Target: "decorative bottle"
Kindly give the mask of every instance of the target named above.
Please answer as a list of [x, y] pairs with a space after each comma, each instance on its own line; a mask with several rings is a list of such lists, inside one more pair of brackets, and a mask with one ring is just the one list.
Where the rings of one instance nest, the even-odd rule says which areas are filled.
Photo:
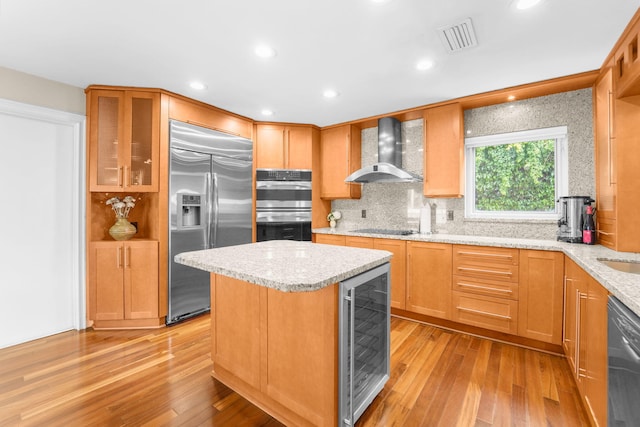
[[591, 245], [595, 244], [596, 237], [596, 233], [594, 220], [593, 215], [593, 207], [589, 205], [586, 208], [586, 213], [584, 223], [582, 229], [582, 242]]

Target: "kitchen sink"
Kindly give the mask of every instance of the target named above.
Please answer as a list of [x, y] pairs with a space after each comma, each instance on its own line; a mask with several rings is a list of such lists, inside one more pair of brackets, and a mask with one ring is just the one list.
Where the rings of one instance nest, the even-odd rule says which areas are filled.
[[627, 273], [640, 274], [640, 262], [636, 261], [619, 261], [606, 259], [602, 259], [598, 258], [598, 261], [611, 268], [619, 271]]

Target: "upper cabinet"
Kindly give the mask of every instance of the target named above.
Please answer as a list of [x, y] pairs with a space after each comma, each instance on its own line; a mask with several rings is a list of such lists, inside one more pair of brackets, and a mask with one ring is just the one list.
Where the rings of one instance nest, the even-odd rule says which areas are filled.
[[461, 104], [455, 103], [427, 109], [424, 112], [424, 177], [423, 192], [426, 197], [459, 197], [463, 196], [464, 150], [463, 125], [463, 112]]
[[640, 33], [640, 10], [636, 14], [616, 45], [605, 65], [594, 87], [596, 181], [597, 233], [598, 243], [618, 251], [633, 252], [640, 252], [640, 225], [637, 220], [637, 215], [640, 210], [640, 199], [637, 192], [640, 187], [640, 170], [637, 166], [640, 162], [640, 60], [638, 56], [638, 44]]
[[321, 130], [321, 158], [322, 174], [321, 197], [325, 199], [359, 199], [361, 195], [361, 184], [353, 183], [345, 183], [345, 179], [352, 173], [361, 168], [361, 132], [359, 128], [353, 125], [345, 125]]
[[313, 128], [310, 126], [302, 126], [266, 124], [258, 124], [256, 127], [255, 156], [255, 162], [256, 168], [312, 169], [312, 160]]
[[253, 139], [253, 121], [251, 120], [197, 101], [172, 95], [169, 100], [169, 118], [220, 131], [240, 136], [249, 139]]
[[90, 90], [86, 93], [88, 97], [89, 137], [89, 180], [90, 191], [118, 192], [123, 191], [154, 192], [158, 190], [158, 161], [159, 147], [160, 93], [154, 92], [119, 90]]

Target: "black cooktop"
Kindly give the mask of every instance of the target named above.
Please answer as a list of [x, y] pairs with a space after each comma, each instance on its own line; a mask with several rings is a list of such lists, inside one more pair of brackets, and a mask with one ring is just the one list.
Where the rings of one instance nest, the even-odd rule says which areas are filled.
[[352, 232], [370, 234], [396, 235], [408, 235], [416, 233], [412, 230], [402, 230], [386, 229], [382, 229], [370, 228], [368, 229], [362, 229], [352, 230]]

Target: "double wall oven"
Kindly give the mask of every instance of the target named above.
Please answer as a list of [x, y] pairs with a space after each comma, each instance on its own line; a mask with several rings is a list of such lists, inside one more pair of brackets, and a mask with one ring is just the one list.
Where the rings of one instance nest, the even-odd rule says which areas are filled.
[[256, 217], [257, 241], [282, 240], [311, 241], [311, 206], [312, 202], [311, 195], [312, 188], [311, 177], [311, 170], [291, 169], [256, 169]]

